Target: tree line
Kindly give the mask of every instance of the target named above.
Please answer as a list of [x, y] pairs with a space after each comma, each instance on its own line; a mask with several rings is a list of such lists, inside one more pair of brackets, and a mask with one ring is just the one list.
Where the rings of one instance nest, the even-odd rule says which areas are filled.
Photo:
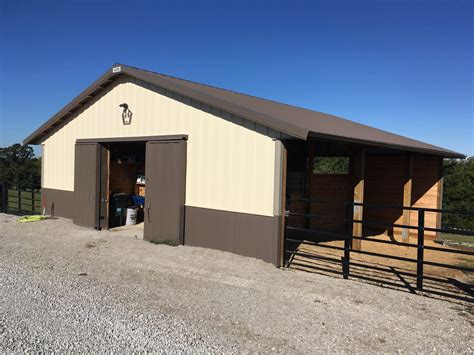
[[[451, 159], [445, 160], [443, 170], [443, 209], [461, 211], [467, 211], [474, 212], [474, 156], [463, 160], [457, 160]], [[474, 216], [468, 216], [459, 214], [443, 213], [442, 218], [442, 225], [445, 227], [452, 227], [469, 229], [474, 230]]]
[[17, 143], [8, 147], [0, 148], [0, 182], [4, 182], [8, 188], [17, 188], [22, 190], [29, 189], [36, 189], [41, 187], [41, 158], [35, 156], [33, 148]]

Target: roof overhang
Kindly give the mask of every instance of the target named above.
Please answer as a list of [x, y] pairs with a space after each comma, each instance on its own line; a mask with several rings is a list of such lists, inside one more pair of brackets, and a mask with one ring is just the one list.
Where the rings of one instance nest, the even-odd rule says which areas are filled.
[[310, 132], [307, 138], [320, 139], [330, 141], [332, 141], [362, 145], [391, 149], [419, 153], [441, 156], [445, 158], [463, 159], [467, 156], [457, 152], [444, 150], [441, 155], [439, 150], [433, 149], [418, 148], [380, 142], [367, 140], [362, 140], [349, 137], [345, 137], [322, 134], [315, 132]]
[[40, 144], [47, 135], [56, 129], [65, 121], [70, 118], [116, 81], [118, 77], [126, 75], [177, 93], [205, 104], [245, 118], [293, 137], [305, 140], [318, 137], [338, 141], [342, 141], [375, 146], [381, 146], [408, 151], [414, 151], [451, 158], [465, 158], [465, 155], [456, 152], [433, 146], [426, 148], [413, 147], [405, 145], [390, 144], [378, 141], [324, 134], [312, 131], [303, 125], [294, 124], [291, 119], [285, 120], [260, 112], [250, 109], [244, 105], [238, 104], [204, 91], [197, 90], [165, 76], [116, 63], [91, 85], [25, 139], [23, 144]]
[[101, 91], [105, 89], [116, 80], [117, 76], [124, 74], [118, 70], [114, 72], [112, 68], [104, 74], [69, 103], [42, 125], [27, 137], [23, 142], [23, 144], [40, 144], [42, 138], [55, 129], [67, 119], [74, 114], [90, 101], [94, 99]]

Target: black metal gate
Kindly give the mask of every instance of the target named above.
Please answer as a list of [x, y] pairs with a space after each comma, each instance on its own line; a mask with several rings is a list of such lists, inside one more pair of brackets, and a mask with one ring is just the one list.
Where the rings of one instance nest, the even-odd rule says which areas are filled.
[[[288, 210], [286, 211], [285, 220], [284, 261], [284, 266], [289, 266], [294, 256], [298, 255], [307, 256], [297, 250], [297, 246], [301, 244], [316, 245], [331, 248], [335, 248], [345, 251], [340, 261], [342, 268], [342, 274], [345, 279], [349, 278], [350, 254], [352, 242], [352, 223], [348, 222], [352, 219], [352, 208], [349, 204], [345, 204], [340, 202], [326, 201], [304, 198], [287, 198], [287, 204]], [[345, 210], [345, 214], [342, 218], [321, 214], [314, 214], [302, 212], [295, 212], [292, 208], [295, 202], [308, 205], [314, 204], [330, 206], [341, 205]], [[342, 248], [323, 244], [322, 243], [332, 241], [344, 241], [344, 247]], [[313, 227], [311, 222], [315, 220], [323, 221], [321, 228]], [[325, 260], [335, 260], [322, 255], [317, 255], [313, 257]], [[327, 228], [328, 225], [334, 225], [334, 221], [339, 228]], [[304, 208], [306, 212], [312, 210], [309, 208]]]
[[[440, 228], [426, 227], [425, 222], [426, 213], [440, 213], [461, 214], [474, 219], [474, 212], [445, 210], [441, 209], [395, 206], [368, 204], [351, 202], [342, 204], [345, 211], [345, 217], [338, 220], [339, 230], [330, 230], [318, 227], [325, 227], [325, 223], [311, 223], [311, 220], [330, 220], [336, 218], [332, 216], [307, 213], [311, 208], [302, 209], [306, 212], [294, 212], [298, 209], [292, 208], [292, 202], [297, 201], [308, 204], [329, 204], [342, 203], [331, 201], [323, 201], [301, 198], [290, 198], [287, 205], [284, 245], [284, 267], [291, 266], [294, 257], [299, 255], [305, 257], [305, 253], [300, 252], [298, 246], [303, 244], [338, 250], [343, 252], [340, 262], [342, 275], [346, 280], [351, 274], [350, 270], [351, 262], [351, 253], [357, 253], [381, 258], [398, 260], [403, 262], [416, 263], [416, 289], [423, 290], [424, 270], [425, 265], [469, 272], [474, 272], [471, 262], [465, 265], [449, 264], [426, 260], [425, 255], [425, 250], [469, 256], [474, 256], [472, 249], [450, 249], [434, 246], [425, 246], [425, 231], [431, 232], [469, 236], [474, 246], [474, 230], [470, 230], [450, 227]], [[393, 224], [387, 224], [383, 222], [363, 219], [357, 220], [353, 218], [353, 212], [358, 206], [369, 209], [395, 209], [412, 211], [418, 215], [417, 225]], [[416, 243], [404, 242], [394, 240], [384, 240], [367, 237], [353, 236], [353, 226], [358, 223], [364, 226], [393, 227], [411, 230], [416, 236]], [[388, 244], [417, 249], [416, 258], [409, 258], [402, 256], [352, 248], [354, 239], [366, 242]], [[472, 297], [474, 296], [474, 286], [470, 284], [460, 285], [466, 293]], [[312, 258], [335, 261], [335, 259], [322, 255], [311, 255]], [[343, 246], [323, 244], [331, 241], [344, 241]]]

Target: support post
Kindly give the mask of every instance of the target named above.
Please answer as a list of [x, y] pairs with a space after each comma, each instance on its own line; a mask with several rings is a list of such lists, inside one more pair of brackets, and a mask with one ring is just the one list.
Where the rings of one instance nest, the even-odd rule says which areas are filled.
[[344, 241], [344, 255], [342, 259], [343, 276], [344, 280], [349, 278], [350, 270], [350, 249], [353, 241], [352, 234], [352, 225], [351, 221], [353, 218], [352, 214], [353, 210], [353, 207], [351, 203], [346, 203], [346, 221], [347, 229], [346, 227], [347, 232], [346, 237]]
[[[413, 153], [408, 153], [405, 164], [405, 181], [403, 189], [403, 207], [411, 207], [412, 203], [412, 182], [413, 160]], [[410, 210], [403, 209], [403, 218], [402, 225], [410, 225]], [[402, 228], [402, 240], [405, 242], [409, 242], [410, 228]]]
[[[313, 172], [315, 152], [315, 146], [314, 141], [308, 140], [307, 143], [307, 157], [306, 176], [305, 197], [311, 200], [312, 196], [312, 184]], [[312, 214], [312, 206], [311, 201], [308, 201], [305, 210], [308, 215]], [[305, 224], [306, 228], [311, 228], [312, 218], [305, 218]]]
[[6, 213], [6, 193], [5, 188], [6, 190], [6, 184], [2, 182], [1, 184], [0, 182], [0, 213]]
[[[353, 198], [354, 203], [364, 203], [364, 192], [365, 170], [365, 149], [362, 149], [354, 155], [354, 182], [355, 180]], [[363, 220], [363, 206], [359, 205], [354, 205], [353, 210], [353, 219], [361, 221]], [[355, 237], [362, 237], [363, 225], [362, 223], [354, 222], [352, 226], [352, 235]], [[361, 240], [355, 238], [352, 243], [352, 248], [355, 250], [361, 250]]]
[[[288, 251], [288, 244], [286, 232], [286, 228], [284, 228], [283, 231], [283, 260], [282, 267], [288, 267], [289, 263], [289, 259], [287, 249]], [[285, 214], [283, 216], [284, 224], [287, 225], [288, 221], [288, 214], [285, 210]]]
[[423, 273], [424, 251], [424, 232], [425, 216], [425, 212], [423, 208], [418, 211], [418, 232], [417, 255], [417, 289], [421, 291], [423, 288]]
[[[439, 179], [437, 183], [437, 206], [436, 208], [441, 210], [442, 209], [443, 199], [444, 179], [443, 174], [443, 158], [439, 158]], [[443, 213], [440, 212], [436, 213], [436, 228], [439, 229], [441, 228], [442, 224], [441, 225], [442, 219], [442, 214]], [[438, 230], [436, 233], [436, 239], [438, 239], [438, 241], [440, 237], [440, 233]]]
[[280, 210], [279, 212], [281, 216], [280, 235], [280, 267], [286, 267], [286, 262], [287, 256], [286, 252], [287, 248], [286, 235], [286, 228], [288, 221], [286, 210], [286, 203], [287, 205], [286, 196], [286, 190], [287, 168], [287, 150], [283, 143], [281, 143], [281, 164], [280, 168], [281, 174], [281, 186], [280, 207], [279, 205]]

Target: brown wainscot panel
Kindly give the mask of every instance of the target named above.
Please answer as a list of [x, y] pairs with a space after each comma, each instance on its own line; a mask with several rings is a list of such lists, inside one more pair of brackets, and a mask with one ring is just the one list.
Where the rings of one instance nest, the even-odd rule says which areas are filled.
[[42, 200], [45, 205], [46, 209], [46, 214], [51, 215], [52, 213], [51, 209], [54, 203], [54, 215], [60, 217], [71, 219], [73, 218], [73, 208], [74, 192], [72, 191], [61, 190], [45, 188], [42, 188]]
[[252, 257], [280, 266], [279, 226], [280, 216], [271, 217], [203, 208], [187, 206], [185, 208], [185, 233], [184, 244], [186, 245], [202, 247], [221, 250], [245, 256]]

